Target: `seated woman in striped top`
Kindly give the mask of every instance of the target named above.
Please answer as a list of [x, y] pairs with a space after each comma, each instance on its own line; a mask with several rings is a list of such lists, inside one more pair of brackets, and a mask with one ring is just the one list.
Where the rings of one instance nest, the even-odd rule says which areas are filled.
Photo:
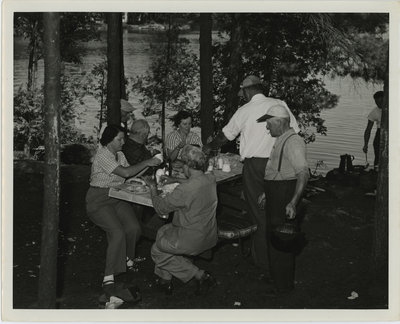
[[90, 186], [86, 196], [86, 204], [87, 214], [91, 221], [106, 232], [108, 245], [106, 254], [105, 269], [103, 283], [103, 287], [107, 295], [113, 295], [115, 289], [114, 280], [114, 275], [125, 272], [132, 265], [135, 254], [136, 243], [140, 237], [141, 231], [139, 222], [130, 203], [117, 199], [108, 196], [109, 188], [117, 186], [125, 181], [125, 179], [134, 176], [147, 167], [152, 167], [160, 164], [160, 160], [156, 158], [151, 158], [130, 166], [121, 150], [125, 140], [125, 136], [124, 129], [118, 125], [109, 125], [105, 129], [100, 140], [100, 145], [93, 161], [92, 166], [90, 180]]
[[177, 113], [172, 119], [174, 123], [175, 130], [168, 134], [166, 138], [166, 146], [168, 158], [173, 162], [178, 159], [180, 160], [182, 148], [187, 144], [189, 144], [197, 146], [202, 147], [202, 143], [200, 137], [195, 133], [191, 131], [192, 123], [192, 116], [189, 112], [182, 110]]

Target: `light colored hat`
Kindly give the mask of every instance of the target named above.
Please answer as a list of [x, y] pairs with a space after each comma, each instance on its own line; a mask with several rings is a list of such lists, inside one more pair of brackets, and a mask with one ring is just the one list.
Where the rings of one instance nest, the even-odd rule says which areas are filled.
[[120, 102], [121, 110], [122, 110], [126, 112], [131, 112], [135, 110], [135, 109], [127, 100], [121, 99], [120, 98]]
[[254, 75], [249, 75], [249, 76], [245, 78], [240, 86], [241, 89], [239, 90], [238, 95], [241, 96], [243, 95], [243, 88], [244, 88], [255, 85], [260, 84], [261, 84], [261, 79]]
[[263, 122], [270, 118], [274, 117], [285, 118], [290, 118], [290, 116], [288, 110], [285, 106], [278, 104], [271, 107], [266, 114], [257, 119], [257, 122]]

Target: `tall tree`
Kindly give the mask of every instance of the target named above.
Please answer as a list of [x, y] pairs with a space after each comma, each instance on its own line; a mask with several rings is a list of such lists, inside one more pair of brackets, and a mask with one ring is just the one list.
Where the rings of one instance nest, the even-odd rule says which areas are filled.
[[379, 169], [377, 183], [377, 191], [374, 218], [374, 230], [373, 249], [372, 253], [373, 257], [373, 269], [375, 274], [387, 274], [388, 268], [388, 195], [388, 186], [389, 138], [389, 88], [389, 55], [387, 55], [386, 70], [386, 76], [384, 82], [384, 101], [382, 109], [381, 125], [380, 130], [380, 150]]
[[203, 143], [205, 143], [209, 137], [213, 135], [214, 129], [213, 104], [212, 97], [213, 99], [213, 87], [212, 64], [212, 17], [211, 13], [201, 13], [200, 18], [200, 75], [201, 104], [200, 115], [201, 135]]
[[[103, 16], [101, 13], [89, 13], [65, 12], [60, 14], [60, 39], [63, 41], [60, 43], [61, 53], [61, 60], [66, 62], [81, 63], [81, 59], [85, 52], [83, 44], [90, 40], [98, 38], [99, 33], [96, 29], [95, 21]], [[34, 90], [36, 85], [37, 63], [43, 56], [43, 16], [41, 13], [25, 12], [16, 12], [14, 15], [14, 31], [17, 36], [22, 36], [28, 40], [28, 45], [27, 49], [28, 53], [28, 75], [27, 90]]]
[[120, 80], [121, 85], [120, 94], [120, 98], [125, 99], [127, 99], [126, 84], [126, 82], [124, 70], [124, 59], [123, 40], [123, 34], [122, 17], [122, 13], [121, 16], [121, 20], [119, 20], [119, 26], [118, 26], [120, 38], [120, 66], [121, 64], [120, 70], [120, 74], [121, 82]]
[[59, 13], [43, 13], [44, 31], [44, 47], [45, 97], [44, 104], [45, 156], [43, 212], [42, 228], [40, 269], [38, 299], [39, 308], [55, 308], [56, 302], [57, 255], [58, 241], [59, 209], [60, 179], [59, 181], [60, 169], [60, 154], [59, 143], [60, 121], [60, 98], [61, 94], [60, 77], [60, 41], [59, 37], [60, 23], [60, 18]]
[[107, 85], [107, 124], [120, 124], [121, 120], [120, 106], [121, 92], [121, 50], [121, 26], [122, 17], [121, 13], [107, 13], [107, 58], [108, 62]]
[[43, 18], [41, 13], [15, 13], [15, 31], [17, 35], [22, 35], [29, 40], [27, 51], [28, 53], [28, 76], [27, 89], [30, 90], [35, 89], [36, 83], [37, 64], [39, 59], [41, 58], [42, 31], [43, 29]]
[[241, 14], [236, 13], [232, 15], [232, 19], [231, 36], [229, 44], [230, 52], [229, 66], [228, 77], [228, 87], [227, 100], [225, 114], [225, 120], [229, 119], [237, 109], [239, 101], [237, 94], [239, 90], [240, 83], [243, 77], [242, 68], [242, 59], [243, 35], [243, 31], [241, 23]]

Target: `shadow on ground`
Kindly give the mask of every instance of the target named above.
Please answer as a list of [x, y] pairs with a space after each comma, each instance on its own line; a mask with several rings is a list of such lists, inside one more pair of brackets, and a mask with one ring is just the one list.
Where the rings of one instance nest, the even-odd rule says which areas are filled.
[[[235, 309], [388, 309], [387, 276], [373, 276], [365, 269], [370, 269], [370, 262], [373, 222], [374, 197], [365, 196], [365, 190], [361, 186], [343, 187], [338, 184], [327, 184], [326, 179], [312, 185], [322, 190], [308, 189], [308, 199], [310, 203], [303, 221], [302, 229], [306, 236], [308, 243], [296, 260], [296, 289], [288, 295], [273, 298], [266, 294], [264, 273], [253, 266], [250, 259], [243, 257], [237, 244], [228, 243], [220, 245], [211, 261], [197, 260], [199, 266], [211, 272], [217, 280], [217, 286], [206, 296], [194, 296], [194, 286], [190, 284], [185, 285], [176, 281], [174, 295], [169, 297], [157, 291], [154, 285], [153, 263], [150, 256], [151, 241], [142, 238], [138, 245], [138, 255], [145, 260], [138, 264], [137, 270], [117, 279], [141, 287], [142, 301], [135, 305], [124, 305], [125, 308], [150, 309]], [[58, 309], [99, 309], [98, 299], [102, 292], [101, 285], [105, 260], [106, 240], [104, 233], [86, 217], [84, 199], [88, 186], [88, 166], [70, 166], [62, 168], [62, 177], [58, 271]], [[40, 171], [16, 166], [14, 172], [13, 304], [15, 309], [34, 308], [37, 296], [40, 256], [40, 248], [43, 178]], [[358, 294], [358, 298], [348, 299], [353, 291]]]

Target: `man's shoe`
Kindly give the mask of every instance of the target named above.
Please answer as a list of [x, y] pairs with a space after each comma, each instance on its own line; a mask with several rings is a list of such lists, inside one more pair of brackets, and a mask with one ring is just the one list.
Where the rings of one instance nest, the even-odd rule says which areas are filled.
[[156, 288], [160, 291], [165, 293], [167, 295], [172, 295], [173, 293], [173, 289], [172, 280], [167, 280], [160, 278], [158, 278], [155, 283]]
[[209, 290], [217, 284], [215, 279], [213, 278], [211, 274], [206, 271], [205, 271], [202, 277], [198, 280], [196, 280], [196, 288], [195, 295], [203, 295], [207, 294]]

